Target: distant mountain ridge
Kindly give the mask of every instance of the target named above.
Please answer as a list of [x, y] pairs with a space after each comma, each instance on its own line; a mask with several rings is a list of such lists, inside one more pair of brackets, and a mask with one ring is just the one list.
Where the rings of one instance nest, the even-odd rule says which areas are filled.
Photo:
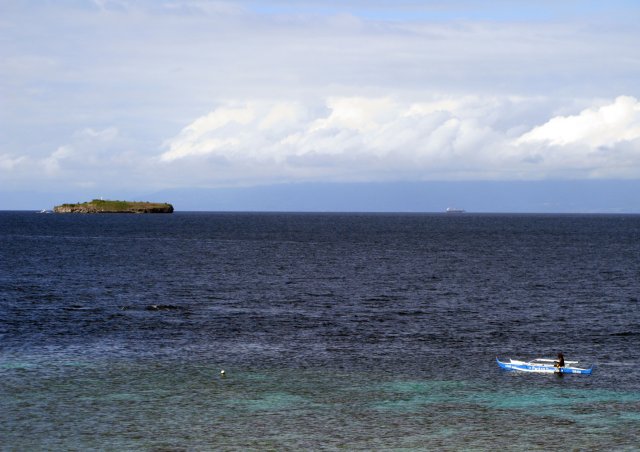
[[640, 180], [609, 181], [603, 180], [579, 180], [575, 181], [471, 181], [449, 182], [445, 181], [356, 183], [289, 183], [248, 187], [220, 188], [184, 188], [168, 189], [143, 195], [152, 198], [170, 199], [179, 211], [333, 212], [426, 212], [441, 213], [453, 205], [472, 213], [640, 213]]
[[472, 213], [567, 213], [640, 214], [640, 180], [565, 180], [561, 181], [458, 181], [330, 183], [287, 183], [245, 187], [208, 188], [188, 187], [147, 191], [143, 189], [103, 187], [83, 188], [66, 191], [9, 190], [0, 186], [0, 210], [30, 210], [39, 211], [64, 202], [69, 199], [92, 199], [97, 194], [107, 194], [114, 199], [158, 199], [171, 200], [172, 206], [179, 211], [328, 212], [444, 212], [447, 207], [455, 206]]

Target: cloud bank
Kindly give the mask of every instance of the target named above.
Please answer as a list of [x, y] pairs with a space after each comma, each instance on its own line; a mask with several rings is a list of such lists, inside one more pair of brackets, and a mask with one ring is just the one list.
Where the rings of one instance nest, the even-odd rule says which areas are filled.
[[270, 178], [262, 172], [267, 170], [273, 180], [331, 180], [350, 181], [403, 180], [474, 180], [559, 178], [640, 177], [640, 101], [627, 95], [582, 110], [573, 115], [551, 117], [539, 125], [513, 123], [512, 112], [528, 107], [530, 99], [465, 97], [437, 99], [423, 102], [404, 102], [394, 98], [332, 97], [311, 106], [289, 102], [228, 103], [195, 120], [167, 142], [159, 158], [164, 164], [197, 164], [202, 172], [207, 167], [210, 182], [219, 183]]
[[577, 144], [590, 148], [615, 146], [617, 143], [633, 141], [640, 138], [640, 105], [635, 98], [628, 96], [619, 96], [613, 103], [587, 109], [576, 115], [554, 117], [546, 123], [535, 128], [521, 137], [517, 143], [547, 143], [553, 146], [563, 146]]

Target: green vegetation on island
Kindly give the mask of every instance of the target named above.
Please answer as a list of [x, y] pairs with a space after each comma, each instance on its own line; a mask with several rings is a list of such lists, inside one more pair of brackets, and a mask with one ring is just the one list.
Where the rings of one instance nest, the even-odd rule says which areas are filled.
[[167, 203], [158, 203], [131, 201], [103, 200], [99, 199], [95, 199], [89, 202], [73, 204], [64, 204], [54, 207], [54, 212], [59, 213], [172, 213], [174, 209], [172, 205]]

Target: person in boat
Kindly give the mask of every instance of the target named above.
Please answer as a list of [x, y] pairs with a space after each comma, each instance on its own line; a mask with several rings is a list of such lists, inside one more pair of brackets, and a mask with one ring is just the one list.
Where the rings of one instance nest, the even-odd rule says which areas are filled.
[[557, 361], [554, 362], [554, 367], [560, 368], [561, 367], [565, 367], [565, 363], [563, 353], [559, 352], [557, 356]]

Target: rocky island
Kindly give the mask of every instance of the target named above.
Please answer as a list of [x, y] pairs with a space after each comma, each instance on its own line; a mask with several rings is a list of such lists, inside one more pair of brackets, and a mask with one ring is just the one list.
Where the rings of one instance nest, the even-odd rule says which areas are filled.
[[89, 202], [73, 204], [64, 204], [54, 207], [54, 213], [172, 213], [174, 209], [172, 205], [167, 203], [157, 203], [129, 201], [119, 201], [95, 199]]

